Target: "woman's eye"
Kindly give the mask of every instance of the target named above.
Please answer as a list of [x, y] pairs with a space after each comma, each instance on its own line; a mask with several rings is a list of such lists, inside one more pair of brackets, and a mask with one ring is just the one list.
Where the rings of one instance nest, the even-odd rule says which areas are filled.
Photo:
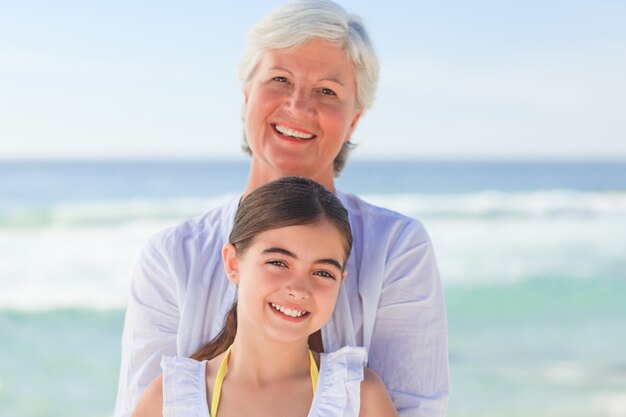
[[288, 79], [286, 77], [282, 76], [275, 76], [277, 77], [273, 77], [272, 80], [282, 83], [287, 83], [288, 81]]
[[268, 261], [267, 264], [279, 267], [287, 267], [287, 266], [284, 262], [276, 260], [271, 260], [273, 261]]
[[332, 90], [328, 88], [323, 88], [320, 90], [322, 94], [332, 96], [336, 96], [336, 93]]
[[320, 270], [322, 271], [316, 271], [315, 274], [316, 275], [326, 278], [327, 278], [335, 280], [335, 276], [327, 271], [326, 271]]

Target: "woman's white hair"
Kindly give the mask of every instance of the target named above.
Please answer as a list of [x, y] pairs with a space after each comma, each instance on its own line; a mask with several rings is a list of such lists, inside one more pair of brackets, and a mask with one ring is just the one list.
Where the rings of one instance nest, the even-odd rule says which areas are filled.
[[[348, 13], [338, 4], [329, 0], [300, 0], [279, 7], [268, 14], [251, 27], [247, 37], [246, 48], [239, 65], [239, 76], [243, 90], [247, 88], [253, 77], [259, 62], [264, 52], [271, 49], [292, 49], [314, 39], [322, 40], [343, 48], [354, 65], [356, 78], [356, 105], [358, 111], [364, 111], [372, 107], [377, 86], [379, 66], [375, 52], [366, 29], [359, 17]], [[349, 150], [354, 145], [348, 141], [342, 148], [334, 163], [335, 176], [339, 174], [345, 164]], [[246, 153], [251, 153], [244, 136], [243, 148]]]

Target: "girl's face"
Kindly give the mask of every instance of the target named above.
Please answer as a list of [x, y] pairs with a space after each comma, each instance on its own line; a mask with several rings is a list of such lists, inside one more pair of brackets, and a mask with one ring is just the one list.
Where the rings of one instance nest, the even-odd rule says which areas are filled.
[[238, 333], [252, 331], [280, 342], [294, 342], [307, 339], [309, 335], [321, 328], [329, 319], [333, 311], [341, 284], [346, 275], [343, 267], [346, 261], [343, 236], [330, 222], [324, 220], [310, 225], [293, 226], [269, 230], [259, 234], [244, 254], [238, 257], [233, 246], [229, 244], [224, 246], [223, 253], [225, 268], [230, 280], [238, 286]]

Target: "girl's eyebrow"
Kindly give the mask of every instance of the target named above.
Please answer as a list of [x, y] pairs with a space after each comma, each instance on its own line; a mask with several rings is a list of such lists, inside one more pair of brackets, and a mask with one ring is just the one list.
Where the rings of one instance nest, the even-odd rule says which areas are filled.
[[296, 259], [298, 259], [297, 255], [286, 249], [278, 247], [271, 247], [262, 251], [262, 254], [271, 254], [275, 253], [280, 254]]
[[[271, 247], [262, 251], [262, 254], [281, 254], [292, 258], [297, 260], [298, 259], [297, 255], [290, 251], [286, 249], [278, 247]], [[330, 258], [323, 258], [314, 261], [314, 263], [318, 263], [330, 265], [336, 267], [338, 270], [343, 271], [343, 267], [340, 262], [334, 259]]]
[[316, 261], [316, 263], [327, 264], [333, 266], [335, 266], [339, 271], [343, 271], [343, 266], [337, 261], [331, 258], [324, 258]]

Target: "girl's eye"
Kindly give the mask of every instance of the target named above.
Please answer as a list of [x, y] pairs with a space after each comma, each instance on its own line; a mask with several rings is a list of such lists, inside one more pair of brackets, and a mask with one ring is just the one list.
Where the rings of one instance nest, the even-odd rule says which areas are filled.
[[316, 271], [314, 274], [322, 277], [335, 280], [335, 276], [327, 271], [321, 270], [320, 271]]
[[323, 88], [320, 90], [322, 94], [330, 96], [336, 96], [336, 93], [332, 90], [328, 88]]
[[287, 267], [287, 266], [284, 262], [276, 260], [271, 260], [273, 261], [268, 261], [267, 264], [279, 267]]

